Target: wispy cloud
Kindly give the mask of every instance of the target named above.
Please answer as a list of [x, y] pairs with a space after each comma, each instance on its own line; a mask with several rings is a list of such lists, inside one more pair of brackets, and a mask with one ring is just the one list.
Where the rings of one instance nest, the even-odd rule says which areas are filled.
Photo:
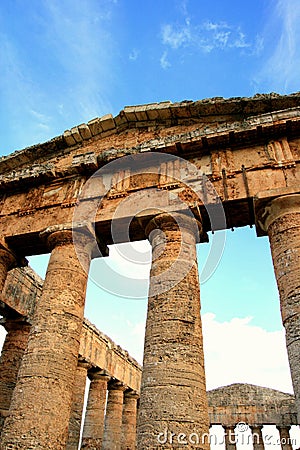
[[[255, 42], [250, 41], [240, 27], [223, 21], [218, 22], [210, 20], [206, 20], [201, 23], [193, 24], [191, 19], [188, 14], [187, 8], [187, 4], [185, 1], [183, 11], [183, 23], [166, 23], [161, 26], [161, 39], [164, 46], [172, 50], [186, 49], [198, 51], [205, 53], [209, 53], [215, 50], [225, 50], [234, 49], [242, 51], [249, 50], [255, 47]], [[160, 61], [161, 67], [165, 69], [165, 59], [166, 51], [164, 51]], [[170, 64], [168, 61], [168, 68]]]
[[[90, 119], [91, 117], [107, 113], [112, 107], [108, 99], [113, 80], [114, 43], [112, 30], [115, 0], [89, 0], [85, 3], [68, 0], [41, 0], [37, 9], [33, 3], [29, 7], [28, 15], [23, 19], [28, 28], [32, 27], [32, 32], [27, 32], [23, 41], [6, 26], [5, 16], [0, 17], [1, 32], [0, 37], [0, 58], [1, 102], [0, 107], [5, 108], [5, 131], [15, 138], [9, 140], [16, 143], [17, 148], [43, 141], [63, 132], [65, 128]], [[31, 38], [35, 40], [31, 53], [27, 48]], [[3, 154], [16, 149], [1, 149]]]
[[268, 44], [268, 54], [263, 61], [263, 65], [253, 80], [253, 84], [259, 89], [264, 89], [264, 86], [268, 86], [269, 90], [273, 90], [280, 93], [284, 93], [299, 90], [300, 68], [300, 30], [299, 26], [300, 18], [300, 2], [297, 0], [277, 0], [270, 5], [270, 18], [264, 30], [264, 38]]
[[247, 40], [245, 33], [243, 33], [240, 27], [236, 27], [225, 22], [220, 22], [206, 21], [199, 25], [193, 25], [190, 20], [186, 17], [185, 22], [181, 27], [174, 24], [164, 24], [161, 31], [163, 44], [172, 48], [177, 49], [181, 47], [192, 47], [197, 48], [205, 52], [209, 52], [215, 49], [238, 48], [238, 49], [251, 47], [253, 43]]
[[165, 70], [171, 66], [171, 65], [167, 58], [168, 54], [165, 50], [160, 59], [160, 63], [161, 67]]
[[139, 56], [139, 52], [138, 50], [134, 48], [129, 54], [129, 60], [134, 61], [136, 61], [137, 60]]
[[[45, 39], [50, 50], [55, 56], [56, 61], [65, 77], [70, 83], [66, 91], [67, 97], [65, 102], [71, 101], [74, 107], [80, 110], [83, 116], [90, 117], [109, 110], [111, 106], [108, 101], [105, 92], [110, 85], [113, 54], [113, 38], [109, 30], [112, 13], [111, 7], [114, 1], [104, 0], [100, 2], [90, 0], [83, 4], [74, 2], [70, 0], [54, 0], [50, 2], [44, 0], [44, 6], [45, 14], [43, 20], [47, 22]], [[100, 88], [105, 85], [105, 90]]]

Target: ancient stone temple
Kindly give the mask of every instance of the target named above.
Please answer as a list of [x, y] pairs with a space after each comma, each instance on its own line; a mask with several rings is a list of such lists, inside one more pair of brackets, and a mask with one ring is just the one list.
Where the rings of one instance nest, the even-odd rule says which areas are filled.
[[[124, 108], [116, 117], [108, 115], [77, 126], [50, 141], [14, 153], [0, 160], [0, 268], [2, 324], [7, 332], [1, 358], [0, 383], [1, 449], [78, 449], [86, 379], [90, 381], [80, 448], [116, 450], [174, 448], [209, 449], [209, 426], [216, 423], [225, 426], [227, 448], [234, 445], [227, 437], [234, 434], [237, 423], [244, 421], [252, 427], [253, 436], [259, 437], [255, 445], [261, 445], [261, 425], [271, 423], [277, 425], [282, 436], [288, 441], [290, 425], [299, 423], [300, 415], [300, 286], [300, 170], [300, 93], [284, 96], [272, 94], [230, 99], [217, 98], [193, 102], [151, 104]], [[295, 397], [262, 388], [235, 385], [206, 393], [196, 246], [208, 240], [208, 233], [253, 224], [259, 236], [268, 235], [280, 297], [280, 305]], [[91, 259], [107, 256], [109, 244], [149, 239], [152, 249], [148, 310], [142, 369], [128, 354], [84, 319], [85, 294]], [[26, 266], [26, 256], [51, 253], [46, 276], [43, 282]]]

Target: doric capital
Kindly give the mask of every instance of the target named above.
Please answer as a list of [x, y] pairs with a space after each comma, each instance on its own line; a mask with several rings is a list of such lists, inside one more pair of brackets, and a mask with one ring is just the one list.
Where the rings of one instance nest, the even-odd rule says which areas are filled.
[[7, 267], [7, 271], [16, 266], [17, 266], [17, 257], [13, 251], [8, 247], [4, 239], [0, 237], [0, 263], [5, 265]]
[[263, 425], [259, 424], [252, 424], [254, 425], [249, 425], [249, 427], [252, 433], [257, 432], [261, 432], [261, 431], [263, 427]]
[[291, 428], [291, 426], [289, 425], [276, 425], [276, 427], [280, 432], [284, 432], [289, 433], [289, 431]]
[[110, 381], [111, 377], [105, 370], [97, 370], [93, 369], [88, 372], [88, 376], [91, 381], [99, 381], [106, 382], [108, 383]]
[[256, 225], [257, 232], [258, 236], [264, 235], [268, 233], [269, 228], [273, 222], [280, 218], [289, 214], [296, 213], [300, 213], [300, 193], [291, 193], [287, 195], [282, 195], [271, 198], [266, 198], [262, 195], [257, 196], [254, 203], [255, 207]]
[[195, 236], [196, 242], [200, 242], [200, 236], [203, 232], [202, 223], [198, 220], [190, 213], [185, 214], [183, 213], [162, 213], [155, 216], [147, 225], [145, 229], [145, 233], [151, 241], [155, 235], [154, 230], [163, 231], [163, 232], [172, 231], [176, 231], [180, 232], [186, 231]]
[[138, 400], [140, 396], [138, 392], [130, 389], [131, 390], [126, 390], [124, 393], [124, 399], [134, 399]]
[[40, 233], [40, 237], [46, 241], [49, 248], [51, 250], [58, 246], [68, 245], [73, 243], [77, 248], [84, 247], [90, 247], [90, 251], [92, 252], [94, 247], [97, 245], [95, 234], [92, 225], [88, 223], [68, 223], [66, 224], [56, 225], [48, 227]]
[[77, 368], [81, 368], [86, 370], [87, 372], [91, 367], [91, 363], [88, 362], [83, 359], [80, 358], [78, 359]]
[[11, 331], [21, 329], [25, 327], [31, 328], [30, 327], [31, 325], [27, 322], [25, 318], [12, 318], [4, 317], [0, 319], [0, 325], [2, 325], [5, 329], [7, 331]]
[[108, 390], [112, 390], [123, 391], [123, 392], [128, 388], [122, 382], [115, 380], [111, 380], [108, 384]]

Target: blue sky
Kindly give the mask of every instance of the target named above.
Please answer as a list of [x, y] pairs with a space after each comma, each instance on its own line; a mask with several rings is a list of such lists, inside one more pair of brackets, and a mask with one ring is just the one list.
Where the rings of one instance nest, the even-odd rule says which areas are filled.
[[[126, 105], [163, 101], [195, 100], [215, 96], [246, 96], [273, 91], [283, 94], [299, 91], [300, 67], [300, 2], [296, 0], [214, 0], [210, 1], [194, 0], [135, 1], [131, 0], [9, 0], [0, 3], [0, 155], [6, 155], [13, 151], [51, 138], [76, 125], [107, 113], [116, 114]], [[254, 229], [228, 231], [224, 254], [214, 275], [201, 286], [201, 292], [208, 386], [213, 387], [231, 382], [246, 381], [292, 391], [280, 319], [278, 295], [274, 277], [267, 238], [256, 238]], [[99, 289], [89, 282], [86, 314], [97, 326], [140, 360], [146, 307], [146, 299], [138, 300], [121, 299]], [[31, 264], [42, 274], [47, 258], [31, 258]], [[203, 244], [198, 250], [200, 271], [210, 244]], [[231, 351], [236, 362], [225, 368], [224, 355]], [[124, 263], [112, 249], [112, 265], [120, 268]], [[254, 347], [262, 347], [259, 356], [251, 353]], [[129, 279], [135, 276], [134, 267]], [[125, 295], [130, 295], [130, 284]], [[145, 282], [145, 298], [147, 293], [147, 282]]]

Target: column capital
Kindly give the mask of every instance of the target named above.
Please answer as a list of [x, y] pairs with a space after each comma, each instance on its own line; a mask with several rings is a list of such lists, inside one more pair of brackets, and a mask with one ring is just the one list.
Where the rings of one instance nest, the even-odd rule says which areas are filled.
[[124, 393], [124, 398], [127, 399], [125, 398], [132, 399], [139, 399], [140, 396], [138, 392], [133, 390], [126, 390]]
[[288, 432], [291, 428], [291, 425], [276, 425], [276, 428], [279, 430], [288, 430]]
[[91, 368], [91, 363], [88, 362], [83, 359], [78, 359], [77, 367], [82, 368], [87, 370]]
[[229, 430], [230, 429], [235, 430], [236, 424], [230, 425], [227, 424], [225, 425], [226, 424], [222, 425], [225, 430]]
[[0, 257], [1, 259], [5, 264], [8, 270], [9, 270], [17, 265], [17, 256], [8, 246], [4, 238], [0, 236]]
[[293, 193], [288, 194], [275, 196], [271, 198], [264, 197], [264, 193], [258, 194], [257, 195], [254, 201], [256, 222], [257, 235], [260, 236], [268, 234], [268, 230], [271, 224], [276, 220], [288, 214], [300, 212], [300, 193]]
[[260, 429], [260, 431], [263, 427], [263, 425], [261, 424], [251, 424], [253, 425], [249, 425], [250, 430], [252, 430], [256, 428]]
[[112, 390], [123, 391], [123, 392], [128, 388], [123, 383], [117, 380], [111, 380], [108, 384], [108, 390]]
[[88, 378], [92, 381], [97, 381], [99, 380], [109, 382], [111, 378], [107, 371], [103, 370], [97, 370], [93, 369], [88, 372]]
[[47, 244], [50, 250], [58, 246], [74, 243], [78, 245], [87, 245], [91, 246], [91, 250], [95, 247], [97, 243], [94, 230], [92, 224], [88, 223], [80, 222], [69, 223], [57, 225], [50, 226], [48, 227], [40, 233], [40, 238], [44, 240]]
[[182, 228], [188, 231], [196, 237], [196, 242], [200, 242], [200, 236], [203, 232], [202, 222], [194, 217], [192, 213], [165, 213], [158, 214], [149, 221], [145, 228], [145, 235], [151, 239], [150, 235], [153, 230], [169, 231], [180, 231]]
[[5, 329], [7, 331], [15, 330], [20, 329], [25, 326], [31, 326], [25, 318], [16, 318], [4, 317], [0, 319], [0, 325], [2, 325]]

